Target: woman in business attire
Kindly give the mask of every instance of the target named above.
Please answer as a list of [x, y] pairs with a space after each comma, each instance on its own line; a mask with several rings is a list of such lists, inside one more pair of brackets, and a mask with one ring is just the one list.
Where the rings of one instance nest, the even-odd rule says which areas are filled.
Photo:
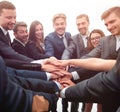
[[30, 26], [29, 33], [29, 39], [30, 41], [28, 47], [29, 50], [33, 52], [29, 52], [29, 56], [31, 56], [31, 58], [36, 59], [42, 59], [50, 57], [49, 56], [45, 54], [44, 49], [44, 38], [43, 25], [38, 21], [36, 20], [32, 22]]
[[[99, 43], [100, 38], [104, 37], [105, 35], [103, 31], [99, 29], [95, 29], [91, 31], [88, 39], [88, 50], [90, 51], [96, 47]], [[85, 106], [85, 112], [91, 112], [93, 103], [86, 103]], [[97, 104], [97, 112], [102, 112], [102, 105], [101, 104]]]

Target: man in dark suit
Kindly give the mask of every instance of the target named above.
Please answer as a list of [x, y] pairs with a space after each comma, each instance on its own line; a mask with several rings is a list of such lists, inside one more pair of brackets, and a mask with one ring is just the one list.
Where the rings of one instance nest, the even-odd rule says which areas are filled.
[[27, 78], [17, 77], [13, 75], [7, 74], [7, 72], [5, 64], [2, 58], [0, 56], [0, 111], [3, 112], [31, 112], [46, 111], [50, 111], [50, 110], [54, 112], [54, 105], [56, 105], [57, 98], [58, 97], [54, 94], [59, 91], [59, 89], [57, 85], [53, 81], [47, 82], [39, 79]]
[[[112, 60], [107, 60], [91, 58], [89, 59], [84, 59], [68, 61], [68, 63], [74, 65], [79, 66], [79, 65], [83, 67], [83, 66], [89, 69], [96, 70], [101, 70], [106, 72], [100, 72], [95, 76], [89, 79], [78, 83], [79, 84], [74, 85], [72, 82], [68, 81], [64, 81], [60, 82], [65, 86], [68, 87], [63, 90], [61, 92], [61, 97], [66, 98], [71, 101], [78, 101], [95, 102], [102, 103], [103, 105], [103, 112], [116, 112], [117, 109], [120, 105], [120, 69], [120, 51], [119, 49], [119, 54], [117, 60], [118, 61]], [[68, 86], [72, 85], [72, 87], [70, 87]], [[64, 65], [66, 64], [63, 61]], [[87, 66], [86, 63], [89, 63]], [[85, 63], [85, 60], [87, 62]], [[105, 71], [109, 71], [107, 72]]]
[[50, 56], [54, 56], [58, 59], [61, 59], [62, 53], [63, 55], [64, 50], [69, 44], [73, 42], [71, 38], [71, 34], [67, 32], [65, 32], [66, 28], [66, 16], [63, 14], [62, 13], [54, 15], [53, 20], [53, 26], [55, 30], [55, 31], [51, 33], [45, 37], [45, 50], [46, 54]]
[[14, 38], [12, 43], [12, 47], [15, 51], [28, 57], [32, 58], [36, 60], [42, 59], [49, 58], [49, 56], [45, 55], [43, 49], [40, 49], [40, 52], [33, 41], [29, 40], [28, 32], [27, 28], [27, 24], [24, 22], [17, 22], [15, 25], [13, 30], [15, 38]]
[[[53, 26], [55, 30], [55, 31], [49, 34], [45, 37], [45, 54], [49, 56], [53, 56], [57, 58], [57, 59], [61, 59], [63, 53], [66, 47], [70, 45], [68, 44], [73, 44], [73, 42], [71, 38], [71, 34], [69, 32], [65, 32], [66, 28], [66, 15], [62, 13], [60, 13], [55, 15], [54, 14], [53, 21]], [[63, 108], [62, 110], [63, 112], [67, 112], [67, 109], [68, 105], [67, 101], [63, 100], [62, 101], [63, 105], [62, 103]]]
[[[21, 61], [21, 64], [17, 64], [17, 63], [16, 61], [16, 66], [14, 66], [14, 62], [10, 61], [9, 62], [9, 66], [14, 68], [14, 67], [16, 68], [17, 66], [20, 70], [20, 68], [24, 69], [25, 68], [23, 67], [28, 68], [32, 70], [36, 69], [34, 68], [36, 67], [38, 71], [38, 66], [41, 66], [37, 64], [36, 65], [30, 62], [35, 61], [32, 59], [27, 57], [16, 52], [12, 49], [11, 44], [10, 38], [5, 35], [8, 33], [8, 30], [12, 30], [13, 29], [16, 22], [16, 10], [15, 6], [11, 3], [7, 2], [2, 2], [4, 1], [0, 2], [0, 22], [1, 20], [0, 25], [0, 54], [3, 58], [4, 59], [12, 59], [16, 60]], [[32, 77], [36, 77], [39, 78], [35, 75], [33, 74], [39, 74], [34, 72], [36, 71], [32, 72], [31, 71], [31, 75]], [[41, 72], [38, 73], [41, 75], [41, 76], [46, 74], [47, 73]], [[27, 64], [24, 65], [24, 63], [25, 63]], [[9, 10], [8, 8], [9, 6]], [[23, 62], [23, 65], [22, 63]], [[24, 74], [24, 71], [23, 72]]]

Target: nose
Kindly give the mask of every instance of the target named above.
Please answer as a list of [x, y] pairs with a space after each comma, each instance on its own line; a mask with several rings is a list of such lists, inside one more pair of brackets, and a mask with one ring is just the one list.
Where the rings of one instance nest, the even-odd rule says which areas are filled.
[[109, 25], [108, 23], [107, 28], [109, 31], [112, 27], [112, 25], [110, 24]]

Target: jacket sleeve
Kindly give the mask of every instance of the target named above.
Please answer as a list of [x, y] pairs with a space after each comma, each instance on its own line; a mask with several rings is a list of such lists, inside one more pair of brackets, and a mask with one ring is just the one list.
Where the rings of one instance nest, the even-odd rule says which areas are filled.
[[71, 59], [73, 56], [74, 52], [76, 48], [75, 43], [71, 40], [69, 43], [68, 47], [65, 49], [62, 55], [61, 59]]
[[6, 66], [7, 66], [18, 69], [22, 69], [31, 70], [36, 70], [34, 71], [38, 70], [36, 71], [41, 71], [41, 64], [31, 63], [29, 63], [22, 61], [10, 59], [5, 59]]
[[1, 55], [5, 60], [5, 58], [9, 59], [7, 58], [11, 59], [22, 60], [20, 61], [30, 62], [34, 60], [18, 53], [10, 46], [1, 41], [0, 42], [0, 51]]

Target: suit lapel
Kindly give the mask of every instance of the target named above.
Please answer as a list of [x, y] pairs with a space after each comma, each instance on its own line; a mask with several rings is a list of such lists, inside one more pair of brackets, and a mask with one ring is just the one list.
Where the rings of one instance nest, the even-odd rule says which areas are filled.
[[11, 41], [10, 43], [10, 39], [8, 40], [6, 36], [4, 34], [2, 30], [0, 28], [0, 41], [2, 41], [9, 45], [10, 45]]
[[116, 38], [114, 36], [110, 36], [109, 39], [109, 43], [108, 41], [110, 54], [114, 60], [115, 57], [115, 60], [117, 56], [116, 45]]

